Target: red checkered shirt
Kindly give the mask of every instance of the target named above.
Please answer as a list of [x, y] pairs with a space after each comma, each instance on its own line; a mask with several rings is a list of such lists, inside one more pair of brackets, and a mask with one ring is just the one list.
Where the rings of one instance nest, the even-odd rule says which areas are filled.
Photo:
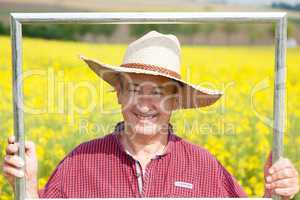
[[124, 121], [117, 123], [114, 131], [106, 136], [85, 142], [79, 145], [64, 158], [58, 165], [50, 177], [45, 187], [38, 192], [40, 198], [106, 198], [113, 197], [117, 198], [126, 197], [246, 197], [245, 193], [234, 178], [208, 151], [181, 138], [174, 134], [171, 123], [169, 127], [168, 142], [165, 153], [161, 155], [156, 155], [146, 167], [145, 174], [141, 173], [141, 165], [126, 152], [119, 139], [120, 130], [124, 128]]

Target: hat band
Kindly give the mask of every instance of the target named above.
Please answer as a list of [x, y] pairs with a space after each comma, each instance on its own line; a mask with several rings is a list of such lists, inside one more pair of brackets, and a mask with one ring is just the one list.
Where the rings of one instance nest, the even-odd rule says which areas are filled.
[[126, 63], [121, 65], [122, 67], [133, 68], [142, 69], [152, 71], [158, 72], [164, 74], [175, 77], [175, 78], [180, 79], [181, 79], [181, 75], [176, 72], [175, 71], [164, 68], [157, 66], [148, 64], [138, 63]]

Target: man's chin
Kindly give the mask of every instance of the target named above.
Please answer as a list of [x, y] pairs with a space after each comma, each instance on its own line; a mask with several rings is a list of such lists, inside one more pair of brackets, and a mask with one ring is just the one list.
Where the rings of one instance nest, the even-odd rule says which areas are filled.
[[148, 135], [154, 135], [158, 133], [159, 132], [158, 127], [158, 125], [154, 124], [143, 124], [141, 125], [139, 124], [135, 126], [135, 133], [137, 134], [146, 135], [150, 136]]

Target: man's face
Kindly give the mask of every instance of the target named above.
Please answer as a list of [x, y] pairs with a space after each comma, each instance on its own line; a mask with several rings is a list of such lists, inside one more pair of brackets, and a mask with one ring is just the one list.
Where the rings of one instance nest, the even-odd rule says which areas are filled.
[[116, 87], [117, 89], [118, 101], [122, 107], [122, 112], [126, 126], [135, 134], [139, 134], [152, 135], [160, 133], [166, 133], [172, 110], [176, 105], [176, 90], [178, 86], [171, 80], [165, 77], [152, 75], [138, 74], [127, 74], [122, 75]]

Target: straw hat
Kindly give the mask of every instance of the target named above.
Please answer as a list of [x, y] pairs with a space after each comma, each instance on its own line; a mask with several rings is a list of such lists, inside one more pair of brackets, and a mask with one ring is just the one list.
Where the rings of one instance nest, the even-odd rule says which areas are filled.
[[91, 69], [99, 76], [108, 83], [114, 87], [119, 78], [117, 77], [119, 73], [139, 73], [163, 76], [175, 81], [179, 82], [181, 86], [179, 100], [177, 109], [196, 108], [211, 105], [221, 97], [222, 92], [200, 87], [187, 82], [181, 79], [180, 71], [181, 63], [181, 51], [180, 44], [176, 36], [169, 34], [163, 34], [156, 31], [151, 31], [128, 45], [123, 61], [123, 63], [119, 66], [114, 66], [92, 59], [80, 56], [81, 59], [86, 62]]

